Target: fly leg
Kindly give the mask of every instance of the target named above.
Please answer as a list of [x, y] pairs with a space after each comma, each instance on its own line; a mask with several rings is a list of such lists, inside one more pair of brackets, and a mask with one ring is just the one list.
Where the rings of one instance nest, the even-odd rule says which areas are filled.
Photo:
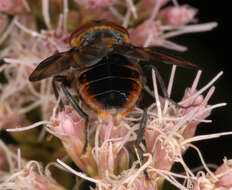
[[[165, 85], [164, 81], [158, 70], [154, 65], [147, 64], [143, 66], [143, 68], [147, 68], [150, 67], [155, 71], [156, 77], [158, 81], [161, 88], [163, 94], [163, 98], [167, 100], [177, 107], [181, 108], [185, 108], [185, 109], [196, 105], [192, 104], [194, 105], [184, 106], [183, 106], [177, 103], [170, 98], [168, 94], [167, 89]], [[149, 94], [154, 97], [153, 93], [152, 95], [151, 93], [148, 89], [144, 88], [148, 93]]]
[[[140, 144], [142, 141], [144, 136], [145, 130], [147, 123], [148, 116], [147, 113], [147, 108], [145, 108], [144, 111], [143, 116], [141, 121], [139, 130], [137, 136], [136, 140], [135, 141], [135, 148], [138, 154], [139, 158], [139, 159], [143, 165], [144, 162], [143, 155], [144, 151], [143, 150], [140, 146]], [[150, 179], [149, 178], [147, 171], [148, 170], [144, 170], [144, 174], [146, 179]]]
[[[147, 123], [148, 117], [147, 111], [147, 107], [145, 101], [143, 100], [140, 104], [140, 108], [141, 106], [144, 110], [142, 118], [140, 125], [139, 132], [138, 130], [137, 138], [135, 142], [135, 147], [138, 154], [139, 158], [143, 164], [144, 162], [143, 155], [144, 151], [143, 150], [140, 146], [141, 141], [142, 142], [144, 135]], [[167, 91], [167, 89], [163, 80], [156, 67], [152, 65], [147, 64], [142, 68], [150, 67], [155, 71], [156, 77], [159, 83], [163, 94], [165, 99], [169, 99]], [[147, 170], [144, 170], [144, 174], [146, 179], [149, 179], [149, 174], [148, 176]]]
[[156, 77], [160, 85], [163, 95], [165, 99], [169, 99], [167, 89], [165, 85], [164, 81], [158, 70], [154, 65], [147, 64], [143, 66], [143, 68], [147, 68], [149, 67], [153, 69], [155, 71]]
[[[88, 122], [89, 124], [88, 116], [82, 109], [78, 104], [74, 98], [70, 93], [67, 86], [71, 82], [67, 80], [65, 76], [55, 76], [53, 79], [53, 87], [55, 95], [56, 97], [60, 96], [58, 94], [57, 86], [56, 88], [56, 82], [59, 82], [62, 90], [67, 99], [74, 109], [83, 119], [84, 117], [85, 123], [84, 133], [85, 137], [85, 141], [83, 149], [83, 151], [81, 152], [85, 153], [87, 149], [88, 143]], [[60, 105], [64, 107], [63, 101]], [[61, 108], [62, 110], [62, 107]]]
[[[56, 84], [56, 82], [58, 82], [57, 76], [56, 78], [55, 76], [52, 80], [52, 85], [55, 96], [58, 101], [59, 95], [58, 90]], [[64, 105], [62, 100], [60, 98], [59, 106], [61, 111], [65, 110], [64, 109]]]

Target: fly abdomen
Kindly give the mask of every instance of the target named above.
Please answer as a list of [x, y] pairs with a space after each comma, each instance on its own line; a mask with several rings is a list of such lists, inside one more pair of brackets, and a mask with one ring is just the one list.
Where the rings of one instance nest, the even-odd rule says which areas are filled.
[[103, 106], [107, 109], [118, 108], [122, 107], [123, 105], [127, 103], [128, 99], [128, 98], [135, 90], [139, 88], [139, 83], [138, 85], [136, 81], [130, 79], [122, 78], [111, 76], [112, 77], [107, 77], [102, 79], [102, 80], [95, 81], [86, 85], [86, 92], [87, 90], [89, 96], [93, 97]]
[[81, 72], [78, 78], [79, 80], [79, 87], [78, 87], [81, 97], [87, 104], [91, 109], [97, 112], [102, 115], [121, 115], [131, 110], [135, 105], [139, 98], [142, 86], [141, 83], [141, 70], [137, 65], [137, 67], [126, 58], [120, 55], [116, 54], [112, 54], [104, 58], [97, 64]]

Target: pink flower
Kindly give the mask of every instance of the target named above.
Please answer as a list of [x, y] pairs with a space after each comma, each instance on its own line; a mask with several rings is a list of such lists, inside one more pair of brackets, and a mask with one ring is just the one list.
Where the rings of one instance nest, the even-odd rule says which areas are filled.
[[4, 176], [3, 181], [0, 185], [1, 190], [16, 190], [14, 189], [21, 190], [32, 190], [30, 189], [39, 190], [55, 190], [53, 189], [60, 190], [65, 190], [62, 186], [57, 183], [50, 175], [49, 177], [49, 172], [46, 176], [42, 170], [43, 169], [39, 162], [35, 161], [31, 161], [26, 164], [26, 166], [17, 170], [15, 168], [11, 175], [8, 175]]
[[[124, 146], [128, 141], [134, 141], [135, 138], [130, 137], [131, 132], [119, 123], [118, 126], [114, 126], [112, 122], [107, 120], [103, 121], [98, 120], [95, 122], [90, 122], [90, 126], [98, 125], [97, 129], [90, 127], [91, 130], [97, 130], [95, 135], [99, 135], [100, 138], [98, 140], [98, 136], [90, 136], [87, 151], [86, 153], [83, 153], [83, 149], [85, 141], [84, 130], [84, 121], [76, 112], [72, 107], [66, 107], [65, 111], [58, 113], [57, 117], [53, 118], [49, 126], [49, 131], [56, 136], [60, 138], [65, 148], [70, 156], [80, 169], [91, 176], [96, 176], [101, 177], [105, 175], [105, 170], [113, 174], [121, 172], [126, 169], [127, 169], [129, 161], [129, 154], [127, 150]], [[116, 141], [111, 141], [111, 139], [119, 139]], [[96, 168], [96, 163], [99, 165]]]
[[130, 42], [135, 45], [138, 46], [147, 46], [144, 44], [149, 44], [149, 46], [158, 46], [163, 43], [161, 42], [163, 41], [161, 37], [162, 31], [161, 31], [159, 23], [156, 22], [152, 20], [146, 20], [146, 21], [139, 25], [135, 28], [130, 30]]
[[49, 127], [49, 131], [56, 136], [61, 139], [62, 142], [65, 148], [69, 155], [79, 168], [86, 173], [91, 176], [95, 176], [97, 173], [97, 168], [96, 163], [93, 157], [91, 152], [92, 150], [92, 146], [89, 142], [87, 149], [87, 153], [83, 154], [83, 149], [85, 142], [84, 130], [85, 124], [84, 126], [84, 121], [76, 112], [73, 108], [69, 107], [65, 107], [65, 111], [61, 112], [58, 113], [57, 117], [53, 117], [50, 124], [48, 125]]
[[216, 175], [219, 179], [216, 183], [216, 185], [219, 189], [221, 187], [228, 188], [232, 188], [232, 160], [229, 160], [225, 159], [224, 162], [224, 164], [219, 167], [216, 171], [215, 173]]
[[225, 157], [224, 161], [224, 165], [223, 163], [220, 167], [218, 167], [214, 174], [211, 172], [206, 174], [202, 171], [199, 171], [197, 174], [195, 179], [189, 181], [192, 181], [192, 189], [195, 190], [202, 190], [221, 189], [230, 190], [232, 187], [232, 164], [231, 160], [227, 160]]
[[[126, 147], [127, 143], [135, 140], [135, 135], [125, 126], [127, 126], [127, 122], [119, 120], [120, 121], [113, 121], [110, 119], [99, 119], [101, 120], [94, 122], [97, 127], [96, 131], [96, 135], [99, 133], [99, 140], [95, 141], [98, 144], [95, 144], [95, 149], [94, 153], [96, 161], [98, 163], [99, 172], [99, 176], [104, 176], [106, 171], [113, 174], [118, 174], [123, 171], [127, 169], [128, 169], [129, 163], [129, 153]], [[96, 136], [94, 137], [98, 139], [98, 137]]]
[[180, 27], [184, 25], [194, 21], [194, 18], [197, 12], [198, 11], [194, 8], [189, 7], [189, 6], [184, 5], [182, 6], [171, 6], [160, 10], [160, 11], [158, 14], [157, 20], [158, 19], [159, 19], [163, 25], [169, 25], [173, 27]]
[[[156, 99], [156, 103], [149, 108], [149, 112], [151, 116], [151, 120], [149, 120], [147, 128], [146, 127], [145, 137], [147, 149], [146, 150], [153, 155], [154, 167], [159, 169], [170, 170], [173, 163], [180, 160], [181, 156], [188, 146], [184, 142], [194, 136], [196, 128], [200, 122], [206, 120], [204, 119], [210, 115], [210, 110], [214, 107], [207, 104], [214, 91], [215, 87], [211, 87], [206, 96], [204, 97], [201, 95], [203, 91], [210, 87], [211, 84], [223, 73], [220, 73], [205, 86], [198, 91], [196, 90], [196, 86], [199, 80], [200, 75], [202, 71], [199, 71], [193, 83], [192, 88], [187, 89], [185, 95], [183, 99], [179, 104], [185, 106], [186, 108], [176, 106], [175, 105], [173, 109], [172, 103], [165, 103], [160, 104], [157, 96]], [[220, 105], [223, 106], [224, 104]]]
[[0, 11], [2, 11], [9, 14], [13, 14], [24, 13], [26, 12], [25, 2], [22, 0], [0, 0]]

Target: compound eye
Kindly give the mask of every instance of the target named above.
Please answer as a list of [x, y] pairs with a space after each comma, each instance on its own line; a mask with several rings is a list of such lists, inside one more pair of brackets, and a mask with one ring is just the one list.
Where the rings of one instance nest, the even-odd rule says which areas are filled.
[[88, 31], [90, 31], [88, 30], [96, 25], [93, 23], [88, 23], [78, 28], [73, 32], [69, 38], [69, 43], [71, 46], [72, 47], [77, 47], [79, 45], [81, 37]]

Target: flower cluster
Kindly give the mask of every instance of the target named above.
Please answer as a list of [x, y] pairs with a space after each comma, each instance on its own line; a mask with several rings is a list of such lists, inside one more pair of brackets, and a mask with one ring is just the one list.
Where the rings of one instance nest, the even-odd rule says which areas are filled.
[[[52, 177], [47, 166], [44, 171], [40, 163], [36, 161], [29, 161], [27, 162], [21, 158], [20, 152], [19, 150], [17, 155], [12, 151], [1, 141], [0, 142], [0, 151], [4, 152], [7, 158], [5, 158], [5, 170], [8, 166], [9, 171], [3, 171], [2, 168], [3, 170], [2, 164], [0, 167], [2, 171], [1, 174], [1, 179], [0, 188], [3, 189], [30, 189], [51, 190], [55, 190], [53, 189], [62, 190], [66, 190], [56, 182]], [[0, 155], [1, 160], [2, 158], [1, 153]]]
[[[30, 0], [0, 0], [0, 99], [0, 129], [15, 142], [10, 144], [0, 140], [0, 190], [25, 190], [29, 189], [46, 190], [83, 189], [82, 185], [87, 181], [94, 183], [91, 189], [102, 190], [130, 190], [138, 189], [149, 190], [160, 189], [165, 179], [180, 189], [213, 189], [231, 188], [231, 161], [225, 159], [223, 165], [217, 169], [215, 173], [208, 168], [199, 150], [192, 142], [232, 134], [228, 133], [194, 136], [197, 126], [202, 122], [209, 123], [208, 117], [213, 109], [226, 105], [226, 103], [210, 105], [209, 100], [215, 90], [214, 83], [223, 73], [219, 72], [211, 81], [201, 88], [197, 88], [201, 73], [199, 70], [191, 87], [186, 89], [184, 96], [180, 102], [176, 103], [170, 99], [165, 99], [159, 96], [155, 73], [152, 71], [153, 85], [153, 91], [146, 87], [153, 97], [152, 103], [147, 110], [147, 124], [142, 142], [139, 145], [143, 153], [142, 159], [133, 143], [137, 138], [144, 110], [136, 108], [124, 118], [112, 120], [97, 116], [90, 120], [88, 129], [89, 133], [87, 151], [83, 152], [86, 139], [84, 133], [85, 126], [84, 121], [73, 108], [69, 106], [62, 93], [61, 98], [65, 104], [65, 109], [61, 111], [59, 107], [59, 101], [55, 98], [50, 78], [34, 83], [29, 82], [28, 78], [38, 63], [49, 56], [69, 49], [68, 38], [71, 32], [77, 27], [91, 20], [106, 19], [122, 25], [128, 29], [131, 43], [140, 46], [160, 46], [180, 51], [185, 51], [187, 47], [171, 42], [168, 38], [186, 33], [212, 30], [218, 23], [197, 24], [196, 9], [187, 5], [181, 5], [175, 0], [124, 0]], [[198, 154], [205, 172], [200, 171], [195, 175], [184, 161], [182, 155], [189, 148], [193, 148]], [[171, 173], [171, 168], [174, 163], [179, 163], [184, 170], [184, 174]], [[168, 94], [170, 98], [176, 67], [173, 66], [168, 87]], [[78, 170], [74, 169], [67, 164], [74, 163]], [[80, 107], [83, 102], [79, 101]], [[37, 128], [42, 125], [43, 129]]]

